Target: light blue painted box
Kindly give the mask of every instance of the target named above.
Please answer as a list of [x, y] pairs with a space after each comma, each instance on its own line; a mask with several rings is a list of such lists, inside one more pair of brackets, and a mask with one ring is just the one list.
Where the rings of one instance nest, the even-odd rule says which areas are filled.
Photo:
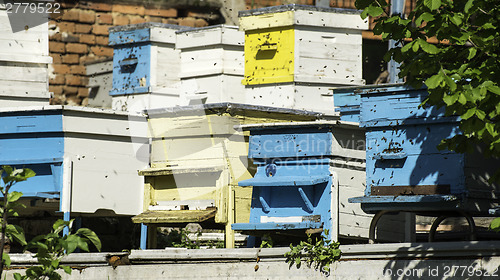
[[[317, 122], [248, 125], [243, 128], [250, 130], [249, 151], [248, 157], [252, 159], [257, 168], [254, 178], [238, 182], [240, 186], [253, 186], [251, 209], [249, 223], [239, 223], [231, 225], [234, 230], [253, 231], [304, 231], [318, 229], [328, 229], [334, 240], [339, 236], [339, 218], [352, 219], [339, 213], [339, 194], [339, 185], [360, 189], [364, 189], [362, 182], [364, 178], [364, 146], [356, 147], [348, 147], [348, 139], [364, 139], [363, 131], [355, 124], [346, 124], [336, 121]], [[348, 213], [358, 211], [354, 209], [343, 209]]]
[[175, 32], [182, 29], [183, 27], [175, 25], [156, 23], [143, 23], [137, 24], [113, 27], [109, 31], [109, 45], [114, 47], [113, 66], [113, 81], [110, 95], [122, 95], [146, 93], [154, 91], [156, 87], [165, 87], [179, 82], [180, 52], [175, 49], [176, 37]]
[[500, 161], [483, 156], [481, 148], [477, 146], [473, 154], [461, 154], [447, 150], [438, 150], [437, 146], [442, 139], [449, 138], [461, 133], [458, 126], [459, 118], [455, 116], [446, 116], [443, 108], [423, 108], [419, 106], [427, 96], [426, 90], [410, 89], [401, 85], [391, 85], [389, 86], [375, 86], [359, 88], [352, 92], [359, 94], [361, 103], [360, 109], [360, 125], [366, 128], [366, 186], [365, 197], [350, 198], [350, 202], [362, 203], [362, 209], [371, 213], [384, 210], [407, 211], [463, 211], [475, 215], [485, 214], [498, 203], [499, 186], [487, 182], [500, 165]]

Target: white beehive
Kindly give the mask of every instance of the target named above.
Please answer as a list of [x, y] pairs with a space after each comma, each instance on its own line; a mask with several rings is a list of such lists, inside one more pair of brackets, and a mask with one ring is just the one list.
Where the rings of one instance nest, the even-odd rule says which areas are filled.
[[330, 106], [332, 97], [329, 88], [342, 85], [361, 85], [365, 83], [362, 77], [362, 30], [368, 29], [368, 23], [360, 18], [359, 11], [352, 10], [295, 5], [288, 5], [240, 12], [240, 29], [245, 31], [245, 78], [242, 83], [246, 86], [246, 103], [259, 105], [280, 106], [297, 109], [302, 109], [319, 111], [329, 114], [334, 114], [333, 106]]
[[244, 72], [244, 32], [240, 31], [234, 26], [219, 25], [207, 27], [191, 29], [177, 32], [177, 47], [181, 52], [181, 69], [180, 73], [181, 83], [181, 93], [184, 98], [185, 105], [204, 103], [231, 102], [243, 103], [245, 101], [244, 92], [244, 87], [241, 83]]
[[48, 64], [52, 62], [52, 58], [49, 56], [48, 41], [48, 17], [46, 13], [37, 13], [23, 12], [23, 9], [16, 9], [16, 5], [6, 5], [13, 2], [2, 3], [0, 3], [0, 107], [5, 107], [39, 105], [48, 105], [50, 96], [48, 89]]

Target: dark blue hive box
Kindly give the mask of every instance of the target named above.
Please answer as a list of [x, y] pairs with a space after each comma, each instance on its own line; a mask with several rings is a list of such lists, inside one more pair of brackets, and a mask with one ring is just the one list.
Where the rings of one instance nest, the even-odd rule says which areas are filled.
[[443, 108], [418, 108], [427, 96], [427, 91], [410, 89], [400, 85], [357, 88], [354, 92], [361, 95], [361, 126], [366, 128], [366, 187], [365, 196], [349, 199], [350, 202], [362, 203], [362, 209], [369, 213], [387, 210], [417, 212], [422, 211], [428, 214], [434, 211], [461, 211], [474, 215], [487, 214], [489, 209], [497, 205], [499, 186], [488, 183], [488, 179], [500, 165], [500, 161], [486, 158], [482, 155], [481, 149], [477, 147], [473, 154], [461, 154], [446, 150], [438, 150], [437, 146], [442, 139], [449, 138], [461, 133], [458, 126], [459, 118], [454, 116], [445, 116]]

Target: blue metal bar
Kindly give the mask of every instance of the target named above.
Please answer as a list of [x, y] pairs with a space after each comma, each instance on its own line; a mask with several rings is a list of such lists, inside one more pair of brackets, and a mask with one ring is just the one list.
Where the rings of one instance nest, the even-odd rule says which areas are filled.
[[[70, 212], [65, 212], [63, 215], [63, 220], [66, 221], [70, 221]], [[68, 235], [69, 233], [69, 228], [67, 227], [65, 227], [63, 231], [63, 235]]]
[[308, 211], [308, 212], [312, 213], [314, 209], [314, 208], [311, 202], [304, 191], [302, 187], [300, 187], [299, 186], [298, 191], [304, 202]]
[[[398, 77], [400, 64], [393, 60], [391, 60], [388, 64], [389, 78], [388, 82], [391, 83], [400, 83], [405, 81], [403, 79]], [[390, 15], [394, 15], [398, 14], [402, 16], [404, 11], [404, 8], [405, 0], [392, 0], [391, 2], [390, 11]], [[396, 41], [390, 39], [388, 48], [391, 49], [396, 47]]]
[[147, 233], [148, 229], [146, 224], [141, 223], [141, 228], [140, 245], [140, 249], [145, 250], [147, 249]]

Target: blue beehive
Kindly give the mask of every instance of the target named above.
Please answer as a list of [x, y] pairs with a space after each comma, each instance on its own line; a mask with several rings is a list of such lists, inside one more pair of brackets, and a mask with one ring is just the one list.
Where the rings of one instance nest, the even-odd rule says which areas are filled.
[[180, 52], [175, 49], [176, 36], [175, 32], [183, 28], [179, 26], [157, 23], [144, 23], [138, 24], [114, 27], [110, 29], [109, 44], [114, 47], [113, 66], [113, 85], [109, 95], [118, 95], [148, 93], [154, 91], [155, 88], [168, 86], [173, 83], [179, 82], [178, 74], [180, 65]]
[[354, 193], [362, 193], [364, 186], [364, 146], [357, 141], [364, 139], [364, 131], [355, 124], [337, 121], [321, 122], [247, 125], [243, 128], [250, 130], [249, 156], [258, 167], [254, 178], [238, 182], [240, 186], [253, 186], [252, 201], [249, 223], [232, 224], [232, 229], [248, 231], [313, 230], [329, 229], [333, 239], [337, 239], [339, 234], [345, 236], [367, 237], [367, 226], [361, 230], [352, 220], [367, 218], [359, 208], [348, 208], [347, 198]]
[[444, 115], [444, 108], [420, 108], [419, 106], [427, 96], [427, 91], [407, 88], [399, 84], [391, 86], [377, 86], [360, 88], [355, 91], [361, 95], [361, 126], [366, 128], [366, 159], [367, 183], [365, 196], [350, 199], [350, 202], [362, 203], [362, 208], [369, 213], [381, 211], [401, 211], [422, 212], [427, 215], [438, 215], [446, 211], [459, 211], [473, 215], [483, 215], [498, 202], [498, 185], [488, 184], [488, 179], [500, 165], [500, 161], [486, 158], [482, 155], [480, 147], [477, 147], [473, 154], [461, 154], [446, 150], [438, 150], [437, 146], [442, 139], [449, 138], [461, 133], [458, 127], [459, 117]]

